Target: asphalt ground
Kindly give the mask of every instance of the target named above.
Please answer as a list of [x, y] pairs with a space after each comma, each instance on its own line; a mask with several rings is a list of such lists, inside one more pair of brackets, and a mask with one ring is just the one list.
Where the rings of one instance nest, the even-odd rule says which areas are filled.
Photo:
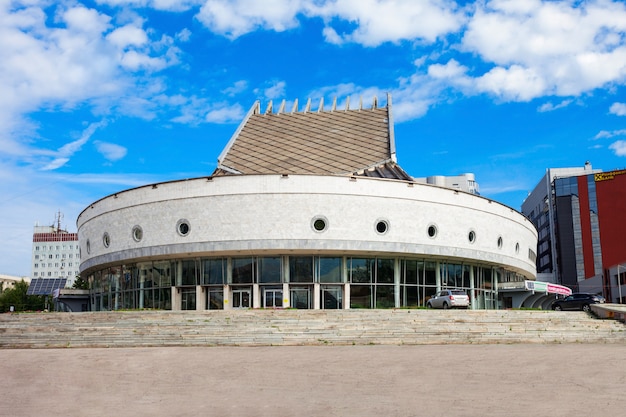
[[74, 349], [0, 349], [0, 373], [3, 383], [0, 393], [0, 415], [9, 417], [62, 416], [403, 416], [626, 416], [626, 346], [614, 344], [514, 344], [510, 345], [469, 345], [273, 347], [217, 347]]

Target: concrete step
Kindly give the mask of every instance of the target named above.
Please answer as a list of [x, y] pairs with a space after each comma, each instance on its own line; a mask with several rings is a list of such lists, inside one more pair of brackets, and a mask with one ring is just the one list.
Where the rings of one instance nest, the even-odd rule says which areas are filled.
[[272, 345], [427, 344], [472, 343], [626, 343], [626, 326], [617, 321], [597, 319], [586, 313], [576, 312], [528, 311], [508, 311], [358, 310], [325, 311], [283, 310], [232, 310], [228, 311], [184, 312], [150, 311], [77, 313], [0, 314], [0, 348], [93, 347], [166, 346], [249, 346]]

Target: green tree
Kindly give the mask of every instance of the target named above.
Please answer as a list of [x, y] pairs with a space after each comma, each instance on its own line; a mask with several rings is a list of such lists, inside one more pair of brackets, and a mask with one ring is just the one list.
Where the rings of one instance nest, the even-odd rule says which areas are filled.
[[89, 285], [87, 281], [83, 279], [78, 275], [76, 278], [72, 287], [74, 289], [80, 289], [87, 290], [89, 289]]
[[6, 289], [0, 295], [0, 312], [9, 312], [12, 305], [16, 311], [24, 311], [43, 310], [45, 307], [45, 297], [43, 296], [26, 295], [28, 288], [28, 284], [23, 280], [16, 283], [14, 287]]

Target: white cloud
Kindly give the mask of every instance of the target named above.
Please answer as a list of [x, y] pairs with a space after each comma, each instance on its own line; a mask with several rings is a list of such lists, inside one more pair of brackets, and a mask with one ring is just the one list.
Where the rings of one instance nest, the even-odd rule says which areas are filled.
[[609, 110], [611, 114], [614, 114], [618, 116], [626, 116], [626, 103], [622, 103], [616, 102], [611, 105], [610, 110]]
[[[328, 22], [323, 34], [330, 43], [353, 42], [368, 46], [376, 46], [386, 42], [397, 42], [405, 40], [421, 40], [429, 42], [434, 42], [439, 38], [458, 30], [465, 21], [465, 16], [462, 11], [457, 10], [456, 3], [448, 1], [434, 0], [415, 1], [411, 0], [345, 0], [341, 1], [311, 1], [307, 2], [305, 14], [311, 17], [322, 17]], [[352, 32], [340, 34], [332, 26], [336, 20], [340, 23], [351, 22], [357, 27]]]
[[603, 130], [598, 133], [594, 138], [595, 139], [611, 138], [617, 136], [626, 136], [626, 129], [622, 129], [624, 130], [619, 130], [609, 131]]
[[[21, 152], [19, 131], [30, 130], [24, 115], [43, 108], [58, 107], [71, 110], [78, 103], [92, 105], [95, 112], [109, 113], [133, 98], [146, 98], [145, 103], [150, 104], [154, 84], [158, 84], [158, 80], [151, 78], [148, 83], [140, 71], [155, 71], [178, 63], [178, 51], [172, 38], [165, 36], [155, 40], [141, 26], [141, 19], [134, 19], [133, 23], [116, 28], [109, 15], [82, 6], [68, 7], [65, 3], [57, 4], [55, 9], [45, 11], [40, 7], [49, 6], [46, 2], [25, 4], [23, 8], [15, 8], [4, 2], [0, 6], [0, 112], [0, 134], [10, 137], [6, 141], [14, 143], [3, 146], [15, 152]], [[54, 14], [54, 24], [49, 23], [46, 12]]]
[[325, 27], [322, 32], [325, 40], [326, 42], [337, 45], [341, 45], [345, 41], [343, 39], [333, 28], [329, 27]]
[[275, 99], [284, 96], [286, 87], [286, 82], [282, 81], [278, 81], [280, 82], [276, 82], [271, 86], [265, 89], [263, 93], [266, 98], [271, 99]]
[[613, 143], [609, 146], [609, 149], [613, 150], [616, 156], [626, 156], [626, 141], [620, 140]]
[[626, 76], [626, 47], [623, 40], [623, 34], [626, 30], [626, 6], [620, 2], [599, 1], [579, 2], [562, 1], [544, 2], [537, 0], [493, 0], [480, 5], [470, 20], [464, 34], [461, 47], [463, 51], [479, 55], [484, 61], [495, 65], [488, 74], [477, 76], [479, 89], [501, 95], [502, 99], [525, 101], [545, 95], [575, 95], [616, 82], [622, 82]]
[[38, 151], [39, 153], [52, 154], [54, 158], [53, 160], [48, 162], [42, 169], [42, 170], [46, 171], [58, 169], [66, 164], [74, 154], [81, 150], [84, 145], [88, 141], [98, 128], [106, 125], [105, 121], [97, 123], [91, 123], [82, 133], [78, 139], [64, 145], [55, 152]]
[[428, 67], [428, 75], [435, 79], [456, 79], [465, 77], [468, 68], [464, 66], [459, 64], [456, 60], [452, 59], [444, 65], [438, 64], [433, 64]]
[[171, 122], [189, 125], [198, 125], [202, 123], [211, 123], [224, 124], [240, 122], [245, 115], [243, 108], [238, 103], [233, 105], [225, 102], [220, 102], [214, 103], [205, 98], [201, 98], [196, 96], [187, 97], [180, 95], [170, 97], [166, 96], [160, 97], [161, 105], [166, 104], [167, 106], [178, 110], [179, 114], [171, 119]]
[[209, 110], [205, 116], [205, 120], [210, 123], [219, 123], [217, 124], [234, 123], [239, 122], [244, 117], [245, 113], [243, 109], [238, 103], [234, 105], [223, 105], [217, 106]]
[[245, 91], [248, 87], [248, 82], [244, 80], [240, 80], [235, 82], [232, 86], [226, 88], [226, 89], [222, 90], [222, 94], [223, 93], [230, 96], [234, 96]]
[[179, 12], [188, 10], [204, 2], [204, 0], [95, 0], [99, 4], [107, 4], [111, 6], [147, 7], [153, 8], [157, 10], [170, 11], [174, 11]]
[[121, 49], [131, 46], [144, 46], [148, 41], [148, 37], [145, 31], [140, 27], [130, 24], [129, 24], [122, 27], [115, 29], [106, 36], [106, 39], [114, 45]]
[[568, 106], [574, 101], [570, 99], [567, 99], [560, 102], [561, 103], [553, 104], [552, 102], [548, 102], [541, 105], [538, 109], [539, 112], [548, 112], [567, 107]]
[[177, 33], [176, 34], [176, 39], [180, 40], [182, 42], [187, 42], [191, 39], [192, 33], [189, 29], [185, 28]]
[[[444, 0], [424, 0], [419, 2], [412, 0], [352, 0], [330, 1], [308, 0], [266, 0], [262, 2], [254, 0], [206, 0], [196, 17], [208, 28], [214, 32], [233, 39], [258, 29], [273, 30], [279, 32], [297, 27], [299, 23], [297, 18], [299, 14], [312, 18], [322, 18], [326, 23], [323, 34], [327, 42], [337, 44], [352, 42], [375, 47], [385, 42], [394, 42], [419, 39], [431, 42], [449, 33], [457, 31], [465, 20], [464, 14], [457, 9], [456, 3]], [[340, 33], [334, 25], [342, 25], [346, 23], [355, 24], [355, 29], [347, 33]]]
[[539, 73], [533, 68], [524, 68], [518, 65], [514, 65], [508, 68], [498, 67], [492, 69], [487, 73], [476, 79], [476, 87], [478, 91], [488, 93], [507, 100], [520, 101], [528, 101], [540, 95], [544, 92], [546, 85], [545, 81]]
[[113, 162], [121, 159], [125, 157], [127, 153], [127, 148], [116, 144], [105, 142], [99, 141], [95, 141], [94, 144], [96, 147], [98, 152], [104, 156], [106, 160]]
[[262, 1], [250, 0], [207, 0], [196, 15], [197, 19], [213, 32], [232, 38], [236, 38], [260, 28], [280, 32], [297, 26], [298, 22], [295, 17], [298, 12], [302, 11], [303, 0], [266, 0]]

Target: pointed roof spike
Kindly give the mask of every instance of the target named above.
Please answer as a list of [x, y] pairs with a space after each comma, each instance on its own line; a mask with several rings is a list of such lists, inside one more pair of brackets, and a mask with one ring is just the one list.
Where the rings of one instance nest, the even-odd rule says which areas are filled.
[[285, 108], [286, 102], [286, 101], [287, 100], [283, 99], [280, 106], [277, 114], [283, 113]]
[[271, 114], [273, 109], [273, 103], [271, 99], [268, 103], [265, 113], [266, 114]]
[[389, 143], [390, 148], [391, 160], [395, 163], [397, 163], [397, 160], [395, 144], [395, 136], [394, 129], [392, 112], [391, 108], [392, 102], [391, 94], [387, 92], [387, 101], [388, 121]]
[[346, 104], [345, 111], [351, 110], [350, 109], [350, 96], [347, 96], [346, 99]]
[[324, 98], [322, 97], [321, 96], [318, 109], [318, 113], [324, 111]]
[[333, 100], [333, 102], [332, 106], [331, 111], [335, 111], [336, 109], [337, 101], [337, 97], [335, 96]]
[[377, 109], [378, 107], [378, 100], [377, 96], [374, 96], [372, 105], [372, 109]]
[[309, 98], [308, 98], [304, 111], [304, 113], [306, 113], [310, 112], [311, 103], [311, 99]]
[[297, 97], [294, 101], [293, 107], [292, 108], [291, 113], [297, 113], [298, 111], [298, 101]]

